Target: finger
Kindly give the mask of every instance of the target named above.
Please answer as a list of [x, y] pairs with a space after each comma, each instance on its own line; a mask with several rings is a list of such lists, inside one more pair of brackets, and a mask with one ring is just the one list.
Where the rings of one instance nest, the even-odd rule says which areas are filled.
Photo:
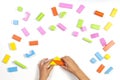
[[66, 63], [67, 59], [65, 55], [64, 57], [61, 58], [62, 61]]
[[47, 67], [49, 66], [51, 61], [53, 60], [51, 59], [49, 60], [45, 63], [46, 68]]
[[47, 59], [48, 61], [48, 58], [45, 58], [40, 61], [40, 66], [42, 66]]
[[60, 66], [64, 69], [67, 70], [69, 69], [65, 66]]
[[54, 66], [50, 66], [48, 69], [49, 73], [53, 68]]

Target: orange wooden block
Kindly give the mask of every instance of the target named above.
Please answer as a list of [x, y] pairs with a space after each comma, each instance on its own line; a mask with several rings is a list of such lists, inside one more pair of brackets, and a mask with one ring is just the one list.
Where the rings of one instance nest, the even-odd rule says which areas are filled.
[[110, 48], [116, 43], [112, 40], [113, 41], [111, 41], [102, 49], [105, 51], [106, 51]]
[[29, 41], [29, 45], [31, 46], [38, 45], [38, 41]]
[[95, 11], [95, 13], [94, 14], [98, 16], [103, 17], [104, 13], [103, 13], [99, 11]]
[[102, 63], [98, 68], [97, 71], [99, 73], [103, 72], [102, 71], [105, 67]]
[[12, 37], [12, 39], [13, 39], [20, 42], [22, 38], [17, 35], [14, 34]]
[[54, 16], [57, 16], [58, 14], [56, 7], [52, 7], [51, 9]]
[[57, 60], [52, 60], [58, 65], [63, 66], [64, 64], [64, 62], [60, 60], [61, 61]]

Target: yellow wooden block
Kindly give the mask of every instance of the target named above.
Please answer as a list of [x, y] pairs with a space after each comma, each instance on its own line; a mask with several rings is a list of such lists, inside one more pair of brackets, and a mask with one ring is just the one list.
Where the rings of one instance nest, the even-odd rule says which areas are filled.
[[10, 58], [10, 55], [6, 54], [3, 59], [2, 62], [6, 64], [7, 64]]
[[112, 25], [111, 21], [110, 23], [109, 21], [104, 28], [104, 30], [108, 31]]
[[50, 64], [50, 65], [55, 66], [56, 64], [53, 60]]
[[107, 54], [103, 57], [107, 60], [111, 58], [112, 57], [108, 54]]
[[61, 60], [57, 55], [53, 60]]
[[110, 14], [111, 17], [115, 17], [116, 14], [118, 10], [115, 8], [113, 8]]
[[13, 42], [12, 41], [9, 45], [11, 50], [16, 50], [16, 44]]

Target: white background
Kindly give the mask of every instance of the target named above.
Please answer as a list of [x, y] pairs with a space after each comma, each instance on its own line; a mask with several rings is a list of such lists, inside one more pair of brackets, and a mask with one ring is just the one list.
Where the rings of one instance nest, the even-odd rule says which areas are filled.
[[[119, 80], [120, 78], [119, 76], [120, 72], [120, 65], [119, 60], [120, 62], [119, 54], [120, 40], [119, 33], [120, 33], [119, 29], [120, 23], [119, 21], [120, 17], [120, 13], [119, 11], [120, 7], [119, 5], [120, 1], [118, 0], [0, 0], [0, 80], [38, 80], [39, 75], [38, 74], [38, 67], [37, 65], [41, 59], [46, 57], [48, 58], [52, 58], [56, 56], [62, 57], [66, 55], [71, 56], [85, 73], [86, 73], [91, 80]], [[75, 77], [71, 74], [63, 70], [58, 66], [56, 66], [53, 70], [50, 75], [49, 80], [75, 80]], [[100, 52], [103, 56], [107, 53], [111, 54], [111, 58], [110, 60], [106, 60], [98, 61], [94, 64], [92, 64], [88, 61], [93, 57], [95, 57], [94, 55], [96, 52]], [[17, 60], [21, 62], [27, 66], [27, 69], [22, 69], [18, 67], [18, 71], [16, 72], [11, 73], [7, 72], [7, 67], [17, 66], [11, 62], [14, 60]], [[106, 52], [103, 51], [99, 39], [102, 38], [102, 37], [106, 39], [107, 43], [112, 40], [116, 43], [111, 49]], [[67, 27], [67, 31], [61, 31], [58, 27], [56, 31], [51, 31], [48, 29], [50, 25], [55, 25], [59, 23], [59, 22], [63, 24]], [[59, 14], [62, 11], [66, 11], [67, 15], [62, 19], [61, 19], [57, 16], [53, 16], [51, 11], [52, 10], [50, 9], [55, 6], [56, 6]], [[100, 37], [93, 39], [93, 43], [88, 43], [83, 41], [81, 38], [86, 37], [90, 38], [90, 34], [94, 33], [97, 32], [100, 34]], [[87, 31], [85, 32], [81, 32], [81, 30], [76, 27], [76, 26], [78, 19], [82, 19], [84, 20], [84, 24], [83, 25], [87, 27]], [[69, 3], [73, 4], [73, 9], [67, 9], [61, 8], [58, 6], [60, 1], [61, 2]], [[35, 50], [36, 54], [30, 58], [25, 58], [23, 55], [31, 50]], [[45, 17], [39, 22], [35, 21], [36, 16], [41, 12], [45, 13]], [[11, 42], [15, 42], [17, 46], [17, 50], [16, 51], [12, 51], [10, 50], [8, 44]], [[11, 55], [11, 57], [10, 61], [6, 64], [2, 63], [2, 59], [4, 58], [5, 54], [7, 54]], [[109, 15], [113, 8], [117, 8], [118, 10], [117, 16], [113, 18], [109, 16]], [[90, 26], [93, 23], [101, 25], [101, 29], [99, 31], [91, 29]], [[111, 21], [113, 25], [108, 32], [103, 29], [107, 22]], [[46, 33], [43, 37], [36, 29], [36, 28], [40, 26], [41, 26], [45, 29]], [[86, 6], [85, 7], [84, 11], [80, 14], [76, 13], [76, 9], [82, 4]], [[22, 41], [20, 42], [15, 41], [11, 38], [13, 34], [14, 34], [18, 35], [22, 37]], [[28, 43], [31, 40], [39, 40], [39, 45], [37, 46], [29, 46]], [[98, 10], [105, 13], [103, 18], [97, 16], [93, 14], [95, 10]], [[97, 73], [96, 70], [99, 66], [100, 64], [104, 64], [105, 68], [101, 74]], [[30, 36], [26, 37], [24, 35], [21, 30], [24, 27], [26, 27], [30, 33]], [[31, 15], [28, 21], [26, 22], [21, 19], [25, 17], [25, 12], [29, 11]], [[111, 66], [115, 69], [111, 73], [107, 75], [104, 74], [104, 73], [106, 69]], [[70, 34], [74, 31], [78, 31], [79, 32], [79, 36], [78, 37], [74, 37]], [[16, 20], [15, 19], [19, 20], [19, 25], [14, 25], [12, 24], [12, 20]], [[23, 12], [19, 12], [16, 10], [18, 6], [22, 6], [23, 8]]]

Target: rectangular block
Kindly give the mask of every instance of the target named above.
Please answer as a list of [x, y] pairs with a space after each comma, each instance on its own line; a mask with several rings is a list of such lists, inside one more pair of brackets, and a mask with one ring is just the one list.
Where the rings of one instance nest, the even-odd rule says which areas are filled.
[[100, 30], [100, 25], [95, 24], [91, 24], [91, 28], [96, 30]]
[[79, 35], [79, 32], [75, 31], [73, 31], [72, 34], [75, 38], [76, 37]]
[[32, 46], [38, 45], [38, 41], [36, 40], [34, 41], [29, 41], [29, 45]]
[[60, 60], [61, 61], [57, 60], [53, 60], [56, 64], [60, 66], [64, 66], [64, 62]]
[[62, 18], [68, 13], [64, 11], [62, 12], [60, 12], [59, 17]]
[[45, 14], [41, 12], [36, 18], [37, 21], [41, 21], [45, 15]]
[[10, 72], [14, 72], [18, 71], [17, 67], [10, 67], [6, 69], [8, 70], [6, 71]]
[[87, 31], [86, 25], [85, 27], [84, 25], [81, 29], [82, 32]]
[[104, 30], [108, 31], [112, 25], [112, 24], [113, 23], [109, 22], [105, 25]]
[[117, 8], [113, 8], [110, 14], [111, 17], [115, 17], [116, 13], [117, 15], [118, 9]]
[[6, 54], [3, 59], [2, 62], [6, 64], [7, 64], [11, 56], [7, 54]]
[[21, 29], [21, 30], [26, 37], [30, 35], [30, 34], [26, 28], [25, 27]]
[[16, 49], [16, 44], [14, 42], [10, 42], [12, 43], [9, 43], [10, 50], [16, 50], [17, 48]]
[[84, 5], [80, 5], [78, 9], [75, 11], [80, 14], [84, 9], [86, 7]]
[[103, 60], [103, 59], [102, 55], [98, 52], [96, 52], [95, 55], [99, 61]]
[[95, 38], [99, 37], [99, 33], [93, 33], [92, 35], [91, 33], [91, 38]]
[[12, 39], [16, 40], [16, 41], [20, 42], [22, 38], [19, 36], [14, 34], [12, 37]]
[[59, 3], [59, 7], [64, 8], [72, 9], [73, 7], [73, 5], [72, 4], [64, 3]]
[[14, 59], [13, 63], [24, 69], [28, 68], [23, 64], [22, 63], [15, 60]]
[[79, 19], [77, 25], [78, 28], [82, 28], [84, 21], [83, 19]]
[[105, 72], [104, 74], [109, 74], [113, 69], [113, 67], [109, 67]]
[[103, 49], [105, 51], [109, 50], [115, 43], [112, 39]]
[[98, 68], [97, 71], [99, 73], [101, 73], [105, 67], [102, 63]]
[[40, 27], [37, 28], [37, 29], [40, 33], [41, 35], [45, 35], [46, 33], [44, 29], [40, 26]]
[[93, 41], [88, 38], [85, 38], [84, 36], [83, 40], [89, 43], [93, 43], [91, 42]]
[[104, 15], [104, 13], [96, 10], [94, 13], [96, 15], [100, 17], [103, 17]]
[[103, 47], [106, 46], [106, 42], [104, 38], [102, 38], [101, 37], [100, 42]]
[[63, 31], [65, 31], [67, 29], [63, 24], [59, 23], [57, 25], [58, 29], [59, 28]]
[[53, 14], [53, 16], [57, 16], [58, 14], [56, 7], [52, 7], [51, 9]]

